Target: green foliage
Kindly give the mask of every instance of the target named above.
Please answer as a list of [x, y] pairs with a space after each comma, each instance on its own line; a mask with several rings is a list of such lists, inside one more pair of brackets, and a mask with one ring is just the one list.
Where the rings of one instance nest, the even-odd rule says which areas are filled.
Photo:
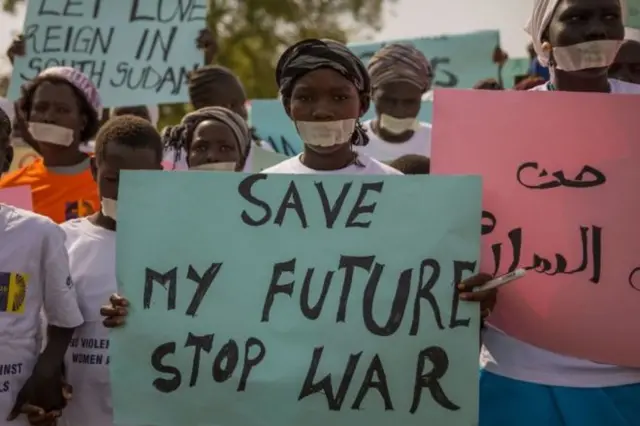
[[[219, 49], [216, 62], [235, 71], [243, 82], [250, 98], [274, 98], [277, 92], [274, 76], [275, 65], [279, 54], [289, 45], [298, 40], [310, 37], [330, 38], [345, 41], [351, 37], [380, 29], [382, 22], [381, 18], [383, 6], [395, 3], [396, 0], [209, 0], [208, 25], [218, 43]], [[176, 123], [186, 111], [187, 105], [164, 105], [160, 126]], [[13, 12], [17, 3], [21, 3], [25, 0], [3, 0], [3, 10]]]
[[4, 11], [7, 12], [14, 13], [17, 4], [20, 3], [24, 2], [24, 0], [3, 0], [2, 6]]

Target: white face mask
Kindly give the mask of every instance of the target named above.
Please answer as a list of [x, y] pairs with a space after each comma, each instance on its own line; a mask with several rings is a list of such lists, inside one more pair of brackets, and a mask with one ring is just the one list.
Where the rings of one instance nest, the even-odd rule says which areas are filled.
[[117, 200], [112, 199], [108, 198], [101, 198], [101, 210], [103, 215], [112, 219], [116, 221], [117, 204]]
[[191, 167], [190, 166], [189, 170], [202, 171], [236, 171], [237, 162], [218, 162], [216, 163], [208, 163], [197, 166]]
[[310, 122], [302, 121], [296, 121], [295, 126], [303, 142], [308, 145], [328, 147], [349, 142], [355, 129], [356, 119], [345, 119], [347, 120]]
[[419, 121], [415, 118], [396, 118], [392, 116], [385, 114], [381, 114], [380, 119], [380, 127], [382, 128], [390, 133], [398, 135], [404, 133], [408, 131], [415, 131], [419, 129]]
[[72, 145], [74, 137], [74, 133], [72, 129], [67, 128], [51, 124], [33, 122], [29, 122], [29, 130], [32, 136], [36, 141], [67, 147]]
[[614, 61], [622, 42], [619, 40], [598, 40], [573, 45], [553, 48], [553, 59], [555, 63], [555, 68], [559, 70], [570, 71], [576, 71], [594, 68], [608, 68]]

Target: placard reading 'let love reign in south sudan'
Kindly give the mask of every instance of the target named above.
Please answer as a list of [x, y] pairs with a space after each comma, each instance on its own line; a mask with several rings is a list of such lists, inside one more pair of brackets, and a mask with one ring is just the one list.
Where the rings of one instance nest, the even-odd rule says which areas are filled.
[[186, 85], [188, 73], [202, 64], [202, 54], [196, 49], [195, 40], [199, 31], [206, 26], [207, 0], [29, 0], [27, 6], [24, 29], [26, 56], [16, 58], [9, 91], [9, 98], [15, 100], [20, 96], [20, 87], [47, 68], [57, 66], [69, 66], [80, 70], [90, 78], [99, 90], [104, 106], [108, 107], [150, 104], [188, 102]]
[[477, 177], [381, 176], [299, 176], [205, 172], [124, 172], [120, 182], [117, 243], [117, 274], [120, 290], [131, 302], [126, 326], [111, 332], [111, 373], [116, 424], [260, 426], [269, 425], [346, 426], [425, 426], [473, 425], [477, 420], [479, 311], [477, 304], [460, 301], [454, 285], [478, 271], [481, 203], [481, 180]]

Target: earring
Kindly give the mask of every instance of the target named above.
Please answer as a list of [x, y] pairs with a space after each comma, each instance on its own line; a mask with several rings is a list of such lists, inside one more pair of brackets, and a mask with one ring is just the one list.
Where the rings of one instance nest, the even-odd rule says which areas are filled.
[[542, 51], [549, 57], [548, 62], [549, 67], [551, 67], [555, 66], [555, 62], [553, 58], [553, 48], [551, 44], [547, 41], [545, 41], [542, 45]]

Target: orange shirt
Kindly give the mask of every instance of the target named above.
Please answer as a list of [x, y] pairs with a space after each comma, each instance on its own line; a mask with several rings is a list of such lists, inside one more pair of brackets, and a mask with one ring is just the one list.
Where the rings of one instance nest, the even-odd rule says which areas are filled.
[[33, 204], [34, 212], [48, 217], [57, 223], [62, 223], [68, 220], [92, 214], [99, 209], [100, 204], [97, 187], [89, 167], [79, 174], [64, 174], [54, 173], [45, 167], [43, 160], [39, 158], [31, 164], [4, 175], [0, 180], [0, 188], [4, 188], [27, 185], [32, 189]]

